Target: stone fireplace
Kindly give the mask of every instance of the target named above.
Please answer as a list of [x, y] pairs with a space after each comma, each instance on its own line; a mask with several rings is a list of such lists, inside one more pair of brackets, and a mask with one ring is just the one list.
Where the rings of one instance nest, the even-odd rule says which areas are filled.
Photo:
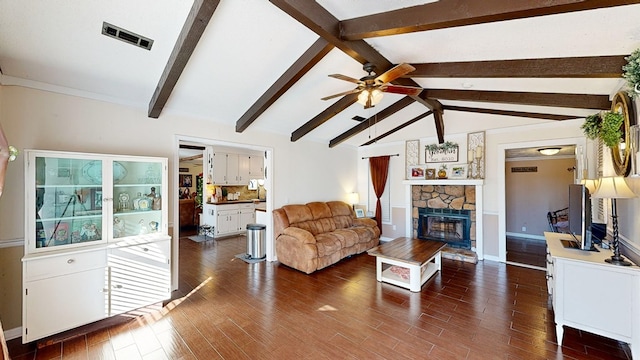
[[436, 240], [446, 241], [450, 247], [469, 249], [476, 247], [476, 185], [447, 185], [425, 184], [425, 185], [411, 185], [412, 221], [413, 237]]

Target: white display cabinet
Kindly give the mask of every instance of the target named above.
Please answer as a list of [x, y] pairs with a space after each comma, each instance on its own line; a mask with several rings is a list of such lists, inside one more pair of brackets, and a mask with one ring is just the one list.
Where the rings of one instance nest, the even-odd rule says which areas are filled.
[[[30, 150], [25, 150], [26, 187], [25, 196], [25, 255], [23, 259], [23, 342], [28, 342], [114, 315], [168, 299], [170, 295], [171, 267], [171, 239], [168, 235], [167, 194], [167, 158], [161, 158]], [[118, 301], [125, 297], [138, 299], [135, 303]], [[123, 273], [127, 273], [127, 286], [120, 281]]]

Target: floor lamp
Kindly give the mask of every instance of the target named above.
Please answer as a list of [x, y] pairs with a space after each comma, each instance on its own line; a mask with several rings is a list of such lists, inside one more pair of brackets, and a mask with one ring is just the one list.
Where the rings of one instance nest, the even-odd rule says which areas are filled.
[[624, 177], [619, 176], [617, 177], [604, 177], [600, 179], [599, 184], [592, 198], [606, 198], [611, 199], [613, 235], [613, 239], [611, 244], [613, 249], [613, 255], [605, 261], [614, 265], [627, 266], [633, 265], [624, 259], [620, 254], [619, 247], [617, 210], [616, 199], [633, 198], [636, 196], [626, 183]]

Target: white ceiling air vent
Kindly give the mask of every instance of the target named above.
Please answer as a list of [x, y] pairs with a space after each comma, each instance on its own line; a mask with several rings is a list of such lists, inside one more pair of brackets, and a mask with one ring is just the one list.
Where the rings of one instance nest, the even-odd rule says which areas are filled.
[[119, 27], [108, 23], [103, 21], [102, 34], [125, 42], [142, 48], [148, 50], [152, 48], [153, 40], [134, 33], [125, 29]]

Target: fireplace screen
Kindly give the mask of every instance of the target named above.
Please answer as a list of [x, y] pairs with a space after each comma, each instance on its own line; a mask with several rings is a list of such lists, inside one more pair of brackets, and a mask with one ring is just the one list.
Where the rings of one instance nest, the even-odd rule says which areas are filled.
[[419, 208], [418, 238], [432, 240], [437, 240], [446, 242], [451, 247], [470, 249], [471, 247], [470, 231], [471, 223], [469, 210], [440, 209], [428, 208]]

